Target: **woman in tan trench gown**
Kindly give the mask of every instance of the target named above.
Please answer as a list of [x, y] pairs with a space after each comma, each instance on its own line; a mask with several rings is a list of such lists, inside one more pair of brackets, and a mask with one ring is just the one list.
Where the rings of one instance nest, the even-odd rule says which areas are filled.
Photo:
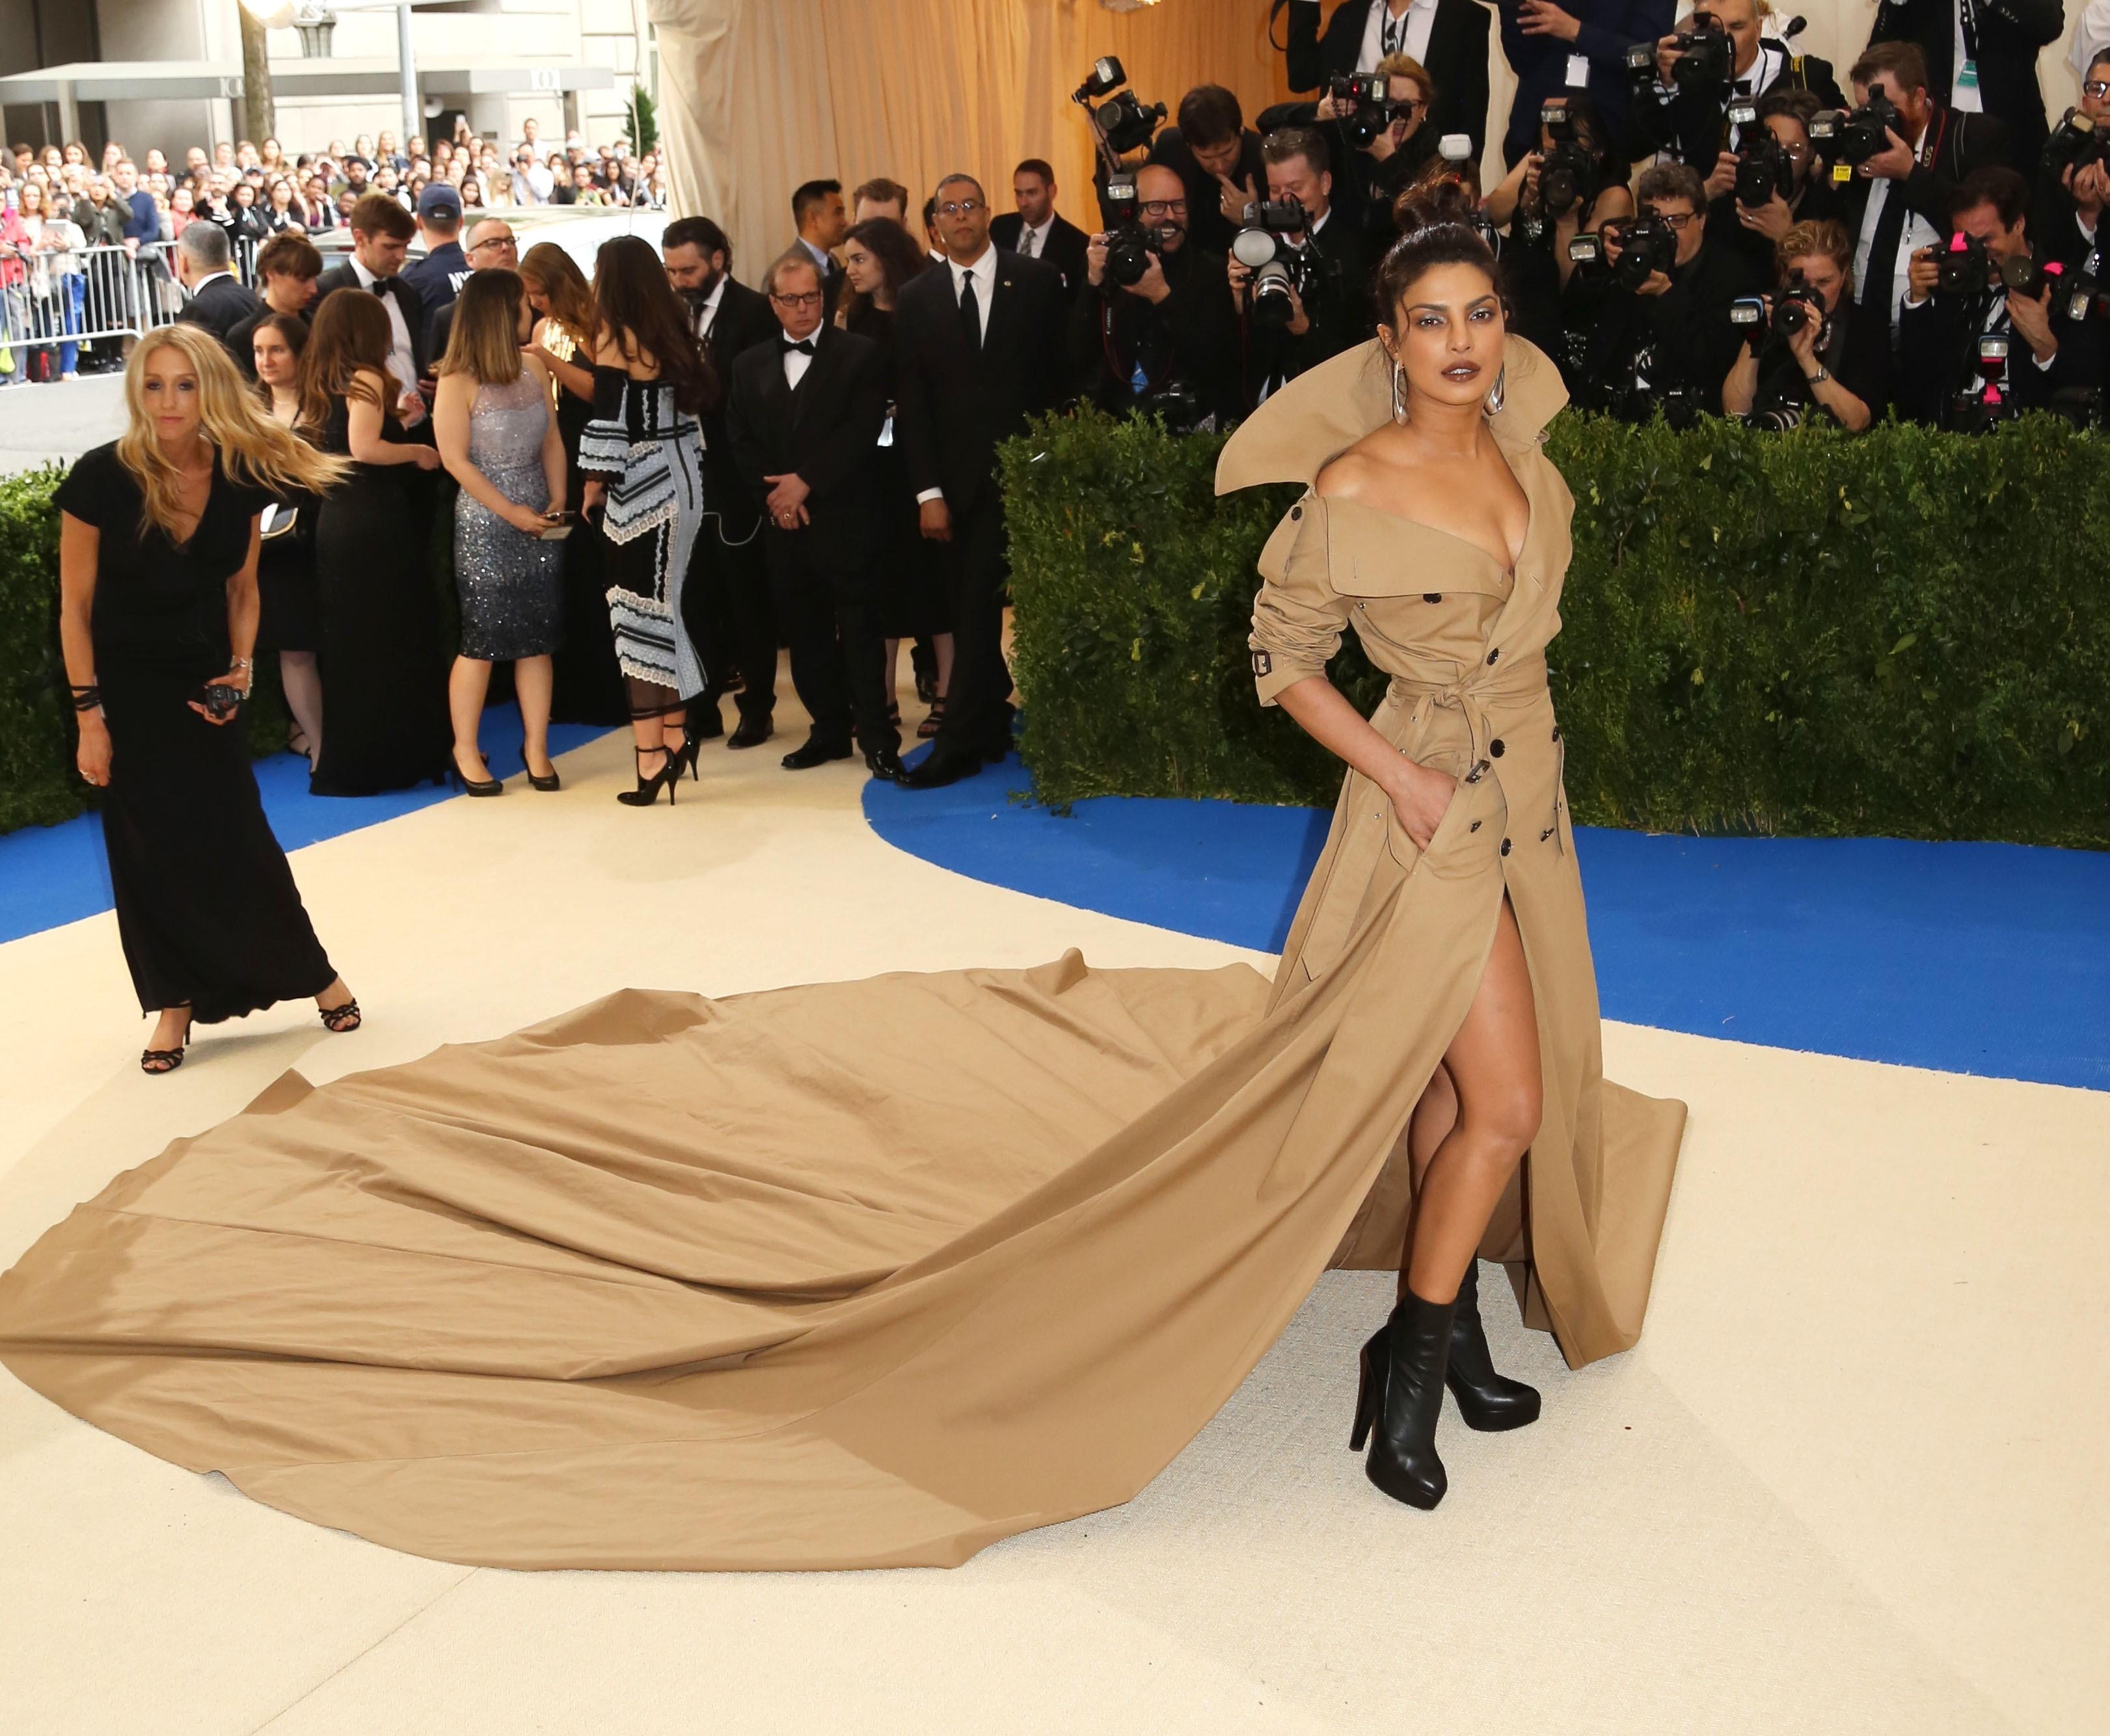
[[[0, 1359], [75, 1415], [290, 1512], [432, 1557], [514, 1567], [797, 1568], [958, 1564], [996, 1539], [1128, 1500], [1179, 1452], [1266, 1352], [1327, 1264], [1397, 1265], [1411, 1189], [1406, 1126], [1470, 1004], [1507, 887], [1529, 963], [1543, 1075], [1543, 1125], [1481, 1249], [1508, 1264], [1526, 1311], [1576, 1366], [1632, 1345], [1640, 1330], [1684, 1113], [1601, 1080], [1596, 995], [1542, 663], [1567, 555], [1568, 495], [1536, 442], [1562, 396], [1546, 359], [1510, 339], [1505, 406], [1489, 424], [1533, 506], [1515, 585], [1458, 547], [1304, 502], [1267, 546], [1270, 606], [1305, 607], [1279, 653], [1292, 665], [1346, 619], [1397, 677], [1379, 727], [1451, 771], [1489, 770], [1459, 791], [1425, 855], [1352, 776], [1274, 986], [1249, 969], [1091, 971], [1075, 953], [1035, 970], [901, 975], [732, 998], [627, 990], [525, 1031], [315, 1089], [288, 1073], [240, 1116], [120, 1177], [44, 1236], [0, 1282]], [[1389, 375], [1374, 346], [1339, 358], [1276, 396], [1225, 449], [1219, 487], [1313, 475], [1390, 414]]]

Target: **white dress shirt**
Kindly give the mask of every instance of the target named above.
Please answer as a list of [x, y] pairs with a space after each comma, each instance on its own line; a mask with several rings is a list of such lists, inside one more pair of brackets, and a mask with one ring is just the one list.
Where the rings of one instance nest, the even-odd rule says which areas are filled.
[[[786, 350], [781, 354], [787, 388], [795, 391], [813, 363], [814, 356], [795, 350]], [[814, 345], [817, 351], [821, 334], [818, 328], [804, 340], [795, 339], [786, 331], [780, 329], [782, 341], [787, 344], [803, 341]]]
[[831, 254], [801, 237], [798, 240], [798, 244], [812, 258], [822, 275], [823, 282], [840, 268]]
[[1963, 79], [1963, 69], [1972, 58], [1966, 42], [1963, 19], [1966, 0], [1950, 0], [1954, 16], [1951, 89], [1949, 105], [1957, 111], [1976, 113], [1983, 112], [1982, 96], [1975, 79], [1967, 85]]
[[[387, 369], [403, 392], [415, 392], [417, 377], [415, 353], [405, 317], [398, 300], [393, 295], [380, 297], [391, 323], [392, 342]], [[351, 262], [361, 288], [371, 292], [378, 278], [354, 256]]]
[[1055, 215], [1051, 211], [1048, 219], [1037, 227], [1021, 225], [1017, 251], [1025, 256], [1035, 259], [1044, 258], [1047, 244], [1055, 220]]
[[1357, 74], [1374, 72], [1385, 56], [1384, 43], [1387, 24], [1390, 23], [1397, 52], [1403, 52], [1426, 66], [1428, 46], [1437, 10], [1437, 0], [1412, 0], [1404, 14], [1404, 42], [1401, 42], [1401, 20], [1392, 14], [1389, 0], [1372, 0], [1356, 66]]
[[[994, 246], [986, 246], [980, 257], [970, 265], [962, 265], [948, 258], [945, 263], [951, 277], [957, 305], [964, 299], [964, 287], [970, 279], [974, 281], [980, 332], [985, 342], [996, 283], [997, 251]], [[944, 498], [943, 489], [933, 487], [920, 492], [917, 497], [918, 504]]]
[[722, 274], [695, 316], [694, 333], [700, 343], [707, 341], [722, 300], [727, 277]]
[[[1909, 292], [1911, 254], [1922, 248], [1938, 245], [1941, 238], [1927, 220], [1914, 211], [1907, 215], [1900, 238], [1889, 297], [1888, 308], [1894, 342]], [[1854, 283], [1863, 287], [1859, 298], [1864, 301], [1868, 292], [1881, 287], [1869, 284], [1868, 274], [1874, 239], [1889, 198], [1903, 197], [1900, 185], [1886, 176], [1872, 179], [1870, 193], [1857, 238], [1854, 261]], [[1924, 127], [1912, 145], [1916, 161], [1926, 136]]]

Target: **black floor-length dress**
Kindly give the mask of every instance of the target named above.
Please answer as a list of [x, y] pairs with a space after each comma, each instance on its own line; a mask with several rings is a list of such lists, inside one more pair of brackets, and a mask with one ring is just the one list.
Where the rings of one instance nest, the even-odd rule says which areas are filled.
[[[316, 517], [315, 560], [324, 715], [322, 750], [310, 787], [316, 795], [359, 795], [409, 788], [446, 773], [451, 738], [436, 592], [428, 563], [425, 515], [414, 504], [403, 466], [353, 463], [349, 477], [323, 500]], [[344, 399], [336, 399], [319, 444], [328, 453], [349, 456], [349, 411]], [[384, 439], [400, 442], [406, 438], [393, 419], [383, 420]]]
[[142, 493], [111, 445], [84, 454], [56, 493], [61, 509], [100, 533], [92, 639], [113, 757], [101, 817], [122, 945], [143, 1011], [190, 1004], [196, 1023], [210, 1024], [324, 990], [337, 975], [313, 931], [286, 859], [262, 811], [242, 723], [213, 724], [188, 706], [231, 663], [225, 584], [246, 559], [251, 524], [269, 496], [235, 485], [217, 465], [203, 515], [188, 542], [177, 547], [158, 527], [142, 531]]

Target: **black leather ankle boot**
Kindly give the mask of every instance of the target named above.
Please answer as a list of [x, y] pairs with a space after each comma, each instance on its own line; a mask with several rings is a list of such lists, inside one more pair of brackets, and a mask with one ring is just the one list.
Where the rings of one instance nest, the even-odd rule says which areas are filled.
[[1538, 1419], [1542, 1397], [1536, 1389], [1496, 1373], [1478, 1306], [1477, 1259], [1469, 1266], [1457, 1295], [1449, 1344], [1447, 1382], [1465, 1423], [1475, 1430], [1494, 1431], [1520, 1428]]
[[1364, 1347], [1356, 1422], [1352, 1435], [1352, 1448], [1359, 1450], [1374, 1429], [1365, 1466], [1370, 1480], [1392, 1498], [1425, 1511], [1439, 1504], [1448, 1483], [1434, 1444], [1456, 1304], [1427, 1303], [1409, 1290], [1394, 1309], [1385, 1326]]

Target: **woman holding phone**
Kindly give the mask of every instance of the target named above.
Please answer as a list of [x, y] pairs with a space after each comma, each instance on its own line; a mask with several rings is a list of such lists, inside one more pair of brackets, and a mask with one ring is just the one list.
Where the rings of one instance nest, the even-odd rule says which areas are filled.
[[547, 748], [555, 653], [563, 636], [562, 544], [567, 483], [566, 454], [552, 405], [550, 375], [536, 354], [523, 351], [533, 323], [522, 279], [514, 270], [495, 268], [471, 274], [457, 298], [447, 350], [439, 365], [433, 426], [442, 460], [461, 488], [455, 504], [455, 569], [461, 607], [461, 646], [449, 679], [455, 778], [473, 796], [497, 795], [504, 786], [491, 776], [478, 746], [478, 727], [493, 661], [510, 660], [525, 732], [524, 755], [530, 783], [538, 791], [555, 791], [559, 782]]
[[318, 452], [263, 412], [217, 339], [202, 327], [175, 323], [141, 338], [125, 370], [128, 428], [117, 441], [84, 454], [61, 486], [61, 632], [84, 780], [103, 791], [101, 818], [120, 939], [143, 1010], [158, 1018], [140, 1063], [152, 1075], [181, 1066], [192, 1024], [238, 1018], [283, 999], [313, 996], [329, 1030], [346, 1032], [360, 1024], [359, 1006], [319, 945], [258, 795], [240, 710], [249, 688], [258, 620], [259, 514], [277, 497], [332, 488], [348, 467]]

